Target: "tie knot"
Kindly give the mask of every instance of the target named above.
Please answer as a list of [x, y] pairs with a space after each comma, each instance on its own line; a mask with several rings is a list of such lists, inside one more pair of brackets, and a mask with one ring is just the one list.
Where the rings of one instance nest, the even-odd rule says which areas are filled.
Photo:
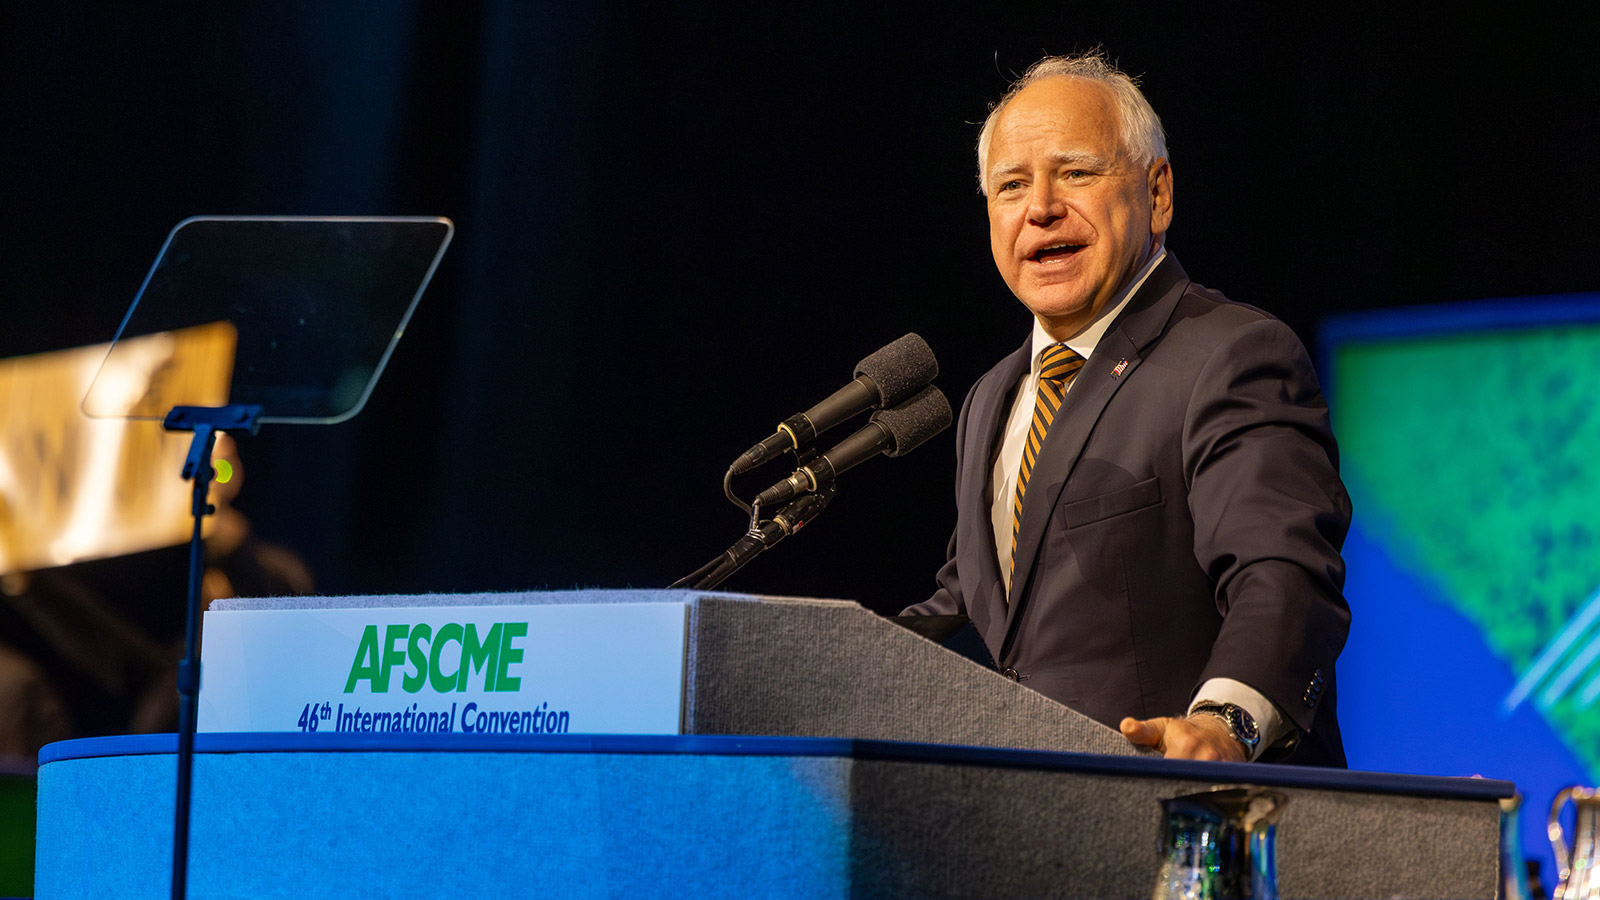
[[1084, 365], [1085, 359], [1065, 344], [1059, 343], [1046, 348], [1042, 355], [1040, 377], [1058, 381], [1068, 379]]

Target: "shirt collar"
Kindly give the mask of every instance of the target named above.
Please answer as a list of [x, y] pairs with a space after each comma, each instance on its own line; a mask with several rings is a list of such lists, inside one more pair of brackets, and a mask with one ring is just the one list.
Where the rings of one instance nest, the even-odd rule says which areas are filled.
[[[1156, 251], [1130, 282], [1127, 288], [1085, 329], [1065, 342], [1072, 350], [1087, 359], [1116, 318], [1166, 255], [1165, 246], [1158, 246]], [[1041, 322], [1035, 317], [1032, 336], [1032, 351], [1031, 374], [1036, 377], [1040, 370], [1042, 352], [1053, 344], [1059, 343], [1045, 331]]]

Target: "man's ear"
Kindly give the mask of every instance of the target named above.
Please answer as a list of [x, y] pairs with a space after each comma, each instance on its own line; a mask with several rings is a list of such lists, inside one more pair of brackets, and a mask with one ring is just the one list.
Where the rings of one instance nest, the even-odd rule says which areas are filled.
[[1155, 236], [1163, 235], [1170, 226], [1173, 213], [1173, 179], [1171, 167], [1167, 159], [1161, 157], [1151, 164], [1147, 178], [1147, 187], [1151, 204], [1150, 232]]

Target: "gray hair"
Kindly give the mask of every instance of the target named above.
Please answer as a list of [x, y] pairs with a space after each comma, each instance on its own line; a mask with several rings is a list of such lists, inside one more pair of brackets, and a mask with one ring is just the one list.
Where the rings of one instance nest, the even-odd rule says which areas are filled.
[[1120, 136], [1122, 147], [1141, 167], [1147, 167], [1156, 160], [1168, 157], [1165, 134], [1159, 118], [1138, 87], [1136, 80], [1116, 68], [1099, 50], [1079, 55], [1045, 57], [1029, 67], [1025, 73], [1014, 81], [1007, 91], [992, 107], [982, 126], [977, 145], [979, 189], [986, 195], [987, 159], [994, 126], [1000, 114], [1021, 90], [1038, 81], [1054, 77], [1076, 77], [1098, 82], [1112, 89], [1119, 114]]

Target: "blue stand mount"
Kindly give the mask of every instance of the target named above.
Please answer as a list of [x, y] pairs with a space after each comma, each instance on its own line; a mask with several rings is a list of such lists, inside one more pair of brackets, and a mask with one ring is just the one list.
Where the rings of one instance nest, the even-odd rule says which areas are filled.
[[184, 659], [178, 664], [177, 687], [180, 696], [173, 865], [171, 897], [178, 900], [186, 897], [193, 755], [201, 680], [199, 652], [200, 630], [201, 586], [204, 565], [202, 529], [204, 517], [215, 511], [209, 500], [209, 487], [216, 473], [210, 462], [217, 433], [231, 431], [246, 431], [254, 435], [259, 429], [262, 407], [258, 405], [232, 405], [220, 407], [174, 406], [162, 423], [166, 431], [194, 433], [182, 472], [182, 479], [192, 481], [192, 507], [193, 527], [190, 548]]

